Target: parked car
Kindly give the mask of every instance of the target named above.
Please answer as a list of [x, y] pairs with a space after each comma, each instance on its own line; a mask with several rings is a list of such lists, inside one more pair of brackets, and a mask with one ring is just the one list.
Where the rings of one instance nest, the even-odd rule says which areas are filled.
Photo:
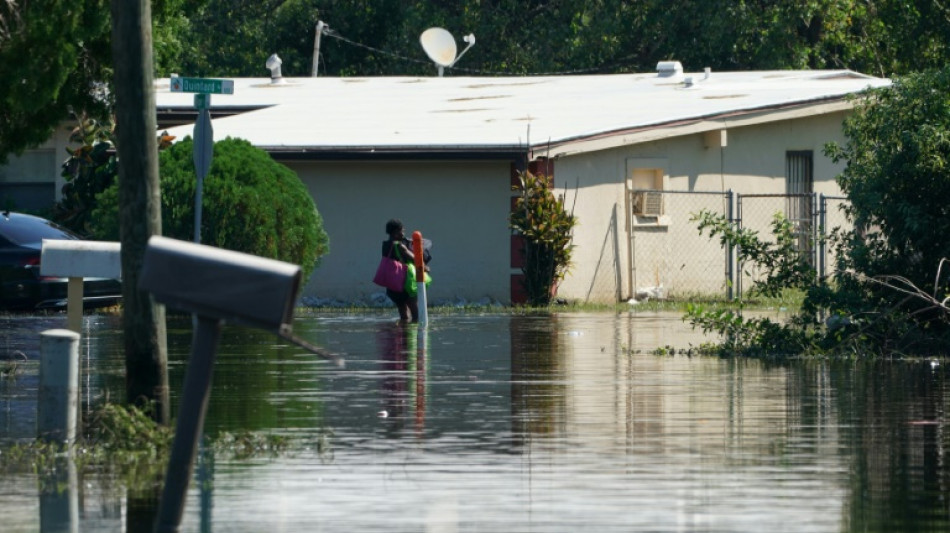
[[[67, 307], [67, 292], [68, 278], [42, 276], [40, 269], [41, 252], [43, 239], [64, 239], [69, 240], [82, 239], [78, 235], [44, 218], [20, 213], [5, 211], [0, 213], [0, 309], [17, 310], [60, 309]], [[114, 305], [121, 299], [122, 288], [119, 280], [99, 278], [85, 278], [83, 285], [84, 308], [106, 307]]]

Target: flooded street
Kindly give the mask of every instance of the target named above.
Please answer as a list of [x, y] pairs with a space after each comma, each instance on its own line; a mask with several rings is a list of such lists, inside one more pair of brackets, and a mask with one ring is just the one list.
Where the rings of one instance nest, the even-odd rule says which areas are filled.
[[[947, 364], [942, 361], [847, 362], [734, 360], [649, 353], [660, 345], [686, 349], [706, 341], [675, 313], [639, 312], [515, 316], [505, 313], [432, 315], [428, 329], [396, 327], [392, 314], [310, 314], [295, 321], [297, 335], [344, 355], [347, 366], [341, 370], [268, 333], [226, 325], [221, 336], [205, 433], [250, 431], [287, 436], [296, 444], [287, 453], [239, 458], [204, 457], [188, 495], [182, 531], [255, 532], [624, 532], [637, 531], [724, 532], [947, 531], [950, 527], [950, 438], [947, 431]], [[3, 532], [51, 531], [50, 508], [64, 505], [80, 531], [143, 532], [155, 502], [115, 487], [99, 473], [79, 471], [76, 489], [54, 499], [41, 494], [36, 476], [21, 474], [0, 476], [0, 513]], [[65, 325], [65, 318], [0, 317], [0, 349], [25, 351], [31, 359], [15, 377], [0, 378], [0, 443], [29, 439], [35, 434], [39, 331]], [[123, 401], [124, 366], [118, 317], [88, 316], [81, 347], [83, 406], [88, 409], [108, 399]], [[170, 376], [175, 414], [191, 343], [191, 318], [174, 318], [169, 325]]]

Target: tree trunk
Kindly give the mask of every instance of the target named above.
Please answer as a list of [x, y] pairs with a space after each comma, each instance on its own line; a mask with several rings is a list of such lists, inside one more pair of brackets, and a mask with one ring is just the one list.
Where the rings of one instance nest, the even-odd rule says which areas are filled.
[[151, 407], [156, 422], [167, 424], [169, 420], [169, 405], [165, 316], [164, 307], [153, 302], [149, 294], [138, 289], [138, 283], [145, 250], [149, 236], [161, 234], [161, 221], [155, 100], [153, 91], [151, 17], [149, 0], [112, 0], [112, 43], [115, 83], [119, 193], [121, 257], [123, 277], [123, 325], [126, 362], [127, 403]]

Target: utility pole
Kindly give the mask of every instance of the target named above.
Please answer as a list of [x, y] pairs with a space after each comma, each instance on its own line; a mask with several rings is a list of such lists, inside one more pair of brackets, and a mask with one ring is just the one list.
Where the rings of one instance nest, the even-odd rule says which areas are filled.
[[316, 30], [312, 63], [312, 77], [318, 77], [318, 68], [321, 38], [322, 34], [327, 26], [322, 20], [319, 20], [316, 25]]
[[111, 0], [112, 42], [116, 104], [118, 170], [119, 176], [119, 209], [121, 256], [123, 279], [123, 314], [122, 318], [126, 364], [127, 403], [138, 405], [150, 405], [155, 421], [167, 425], [170, 417], [167, 365], [167, 347], [164, 305], [153, 303], [150, 295], [138, 287], [146, 247], [150, 236], [161, 234], [161, 211], [158, 168], [157, 130], [155, 100], [153, 88], [153, 63], [150, 0]]

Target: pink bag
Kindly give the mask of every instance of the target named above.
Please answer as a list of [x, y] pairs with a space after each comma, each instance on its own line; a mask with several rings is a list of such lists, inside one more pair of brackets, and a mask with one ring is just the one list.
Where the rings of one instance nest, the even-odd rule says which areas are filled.
[[380, 262], [373, 280], [375, 284], [397, 292], [404, 291], [407, 268], [405, 264], [390, 257], [383, 257]]

